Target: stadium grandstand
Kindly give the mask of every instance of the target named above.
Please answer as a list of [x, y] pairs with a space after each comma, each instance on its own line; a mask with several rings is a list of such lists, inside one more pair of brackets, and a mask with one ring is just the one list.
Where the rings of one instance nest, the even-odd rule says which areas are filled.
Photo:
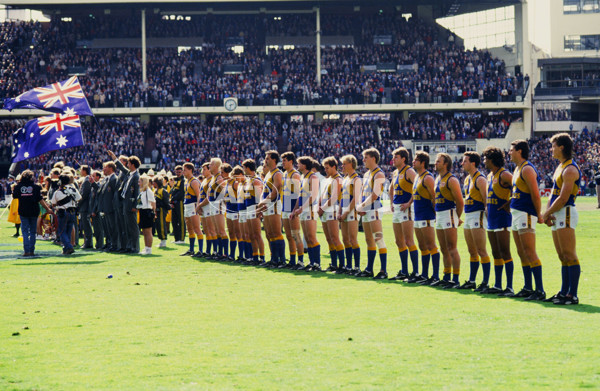
[[[534, 70], [527, 25], [528, 3], [517, 0], [410, 1], [396, 0], [377, 5], [364, 1], [208, 1], [152, 2], [88, 1], [84, 8], [67, 1], [6, 0], [8, 19], [0, 25], [1, 53], [0, 96], [14, 97], [29, 89], [77, 75], [96, 116], [83, 125], [86, 146], [52, 153], [24, 162], [24, 166], [46, 170], [57, 160], [76, 159], [81, 164], [100, 165], [104, 149], [141, 156], [144, 169], [171, 169], [180, 161], [204, 162], [208, 156], [219, 156], [232, 163], [264, 155], [265, 150], [293, 151], [320, 159], [330, 155], [357, 154], [365, 144], [377, 147], [389, 163], [391, 150], [402, 145], [414, 151], [448, 152], [457, 159], [467, 150], [480, 150], [492, 144], [506, 149], [512, 140], [532, 137], [535, 124], [578, 117], [584, 109], [587, 128], [598, 125], [598, 102], [556, 103], [556, 99], [532, 103]], [[514, 8], [514, 46], [497, 51], [466, 46], [459, 35], [437, 22], [442, 18], [503, 7]], [[1, 166], [4, 177], [10, 162], [10, 134], [29, 118], [42, 112], [24, 110], [0, 111]], [[11, 20], [10, 13], [22, 9], [41, 10], [47, 22]], [[541, 81], [535, 91], [566, 87], [553, 81]], [[581, 75], [591, 87], [597, 77], [588, 70]], [[539, 137], [561, 127], [540, 127]], [[586, 139], [596, 140], [595, 126]]]

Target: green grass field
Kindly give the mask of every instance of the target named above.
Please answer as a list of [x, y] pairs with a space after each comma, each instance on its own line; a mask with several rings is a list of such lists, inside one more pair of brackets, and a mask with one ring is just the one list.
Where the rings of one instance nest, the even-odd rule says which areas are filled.
[[[345, 277], [328, 274], [278, 271], [178, 257], [187, 247], [171, 245], [167, 250], [153, 249], [154, 255], [143, 257], [80, 251], [68, 257], [59, 256], [60, 248], [38, 240], [36, 252], [49, 256], [21, 260], [22, 244], [10, 236], [15, 232], [4, 216], [0, 225], [0, 390], [108, 390], [285, 389], [296, 390], [361, 389], [505, 389], [557, 389], [600, 388], [600, 266], [596, 261], [600, 248], [599, 213], [593, 199], [580, 199], [580, 224], [578, 228], [578, 251], [582, 266], [579, 306], [565, 307], [418, 286]], [[560, 286], [560, 265], [551, 241], [550, 228], [538, 228], [538, 251], [543, 261], [546, 292], [551, 296]], [[399, 269], [399, 260], [393, 239], [390, 214], [384, 219], [390, 262], [390, 275]], [[458, 240], [463, 261], [461, 281], [468, 276], [468, 256], [464, 240]], [[520, 289], [523, 277], [516, 259], [515, 288]], [[322, 264], [326, 267], [330, 260], [325, 255]]]

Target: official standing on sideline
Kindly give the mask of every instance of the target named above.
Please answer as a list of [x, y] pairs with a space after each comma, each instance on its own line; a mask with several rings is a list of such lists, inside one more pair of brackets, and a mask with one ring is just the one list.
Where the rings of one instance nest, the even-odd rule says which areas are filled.
[[84, 239], [83, 245], [80, 249], [88, 249], [93, 248], [92, 231], [90, 216], [90, 205], [91, 187], [92, 179], [90, 173], [90, 167], [86, 165], [82, 165], [80, 170], [82, 179], [82, 182], [79, 190], [81, 195], [81, 199], [78, 204], [79, 214], [79, 223], [82, 227]]
[[166, 222], [166, 216], [170, 208], [169, 192], [163, 187], [164, 181], [162, 176], [156, 176], [153, 181], [155, 189], [156, 209], [156, 218], [154, 222], [157, 236], [160, 241], [158, 248], [165, 248], [167, 243]]
[[57, 212], [59, 226], [58, 227], [58, 236], [60, 237], [63, 247], [63, 255], [68, 255], [73, 253], [74, 251], [71, 241], [71, 233], [75, 224], [77, 216], [76, 208], [77, 204], [82, 197], [76, 188], [70, 184], [70, 176], [62, 173], [59, 177], [60, 186], [54, 193], [51, 201]]
[[170, 197], [172, 212], [172, 219], [174, 239], [175, 244], [185, 244], [186, 228], [184, 220], [184, 207], [185, 185], [185, 180], [183, 174], [183, 167], [179, 165], [175, 167], [175, 173], [176, 177], [174, 180], [174, 184], [171, 190]]
[[119, 250], [119, 233], [117, 230], [116, 214], [117, 208], [113, 199], [118, 198], [117, 192], [118, 184], [118, 179], [116, 173], [116, 165], [111, 161], [103, 163], [103, 171], [105, 178], [100, 190], [99, 205], [100, 216], [102, 220], [102, 224], [105, 234], [105, 238], [107, 242], [103, 248], [104, 250], [113, 252]]
[[104, 247], [105, 238], [99, 209], [101, 185], [101, 174], [97, 171], [93, 171], [90, 176], [91, 180], [90, 209], [90, 214], [93, 231], [93, 235], [96, 243], [95, 248], [99, 250]]

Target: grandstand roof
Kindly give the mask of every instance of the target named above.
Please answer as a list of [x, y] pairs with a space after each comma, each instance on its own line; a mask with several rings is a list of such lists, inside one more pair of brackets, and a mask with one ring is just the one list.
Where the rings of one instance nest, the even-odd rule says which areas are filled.
[[250, 0], [243, 1], [237, 0], [180, 0], [176, 2], [169, 2], [162, 0], [86, 0], [86, 7], [81, 7], [81, 3], [70, 0], [2, 0], [2, 3], [13, 8], [25, 8], [39, 10], [51, 15], [59, 12], [63, 14], [86, 14], [96, 11], [104, 13], [107, 8], [118, 14], [119, 10], [130, 11], [132, 7], [145, 8], [159, 12], [235, 12], [267, 10], [309, 10], [316, 6], [320, 6], [325, 11], [330, 10], [338, 12], [352, 12], [356, 6], [366, 9], [388, 8], [400, 6], [402, 10], [410, 12], [419, 6], [430, 5], [434, 7], [436, 17], [454, 15], [497, 8], [517, 4], [522, 0], [393, 0], [381, 1], [374, 5], [372, 0], [262, 0], [258, 1]]

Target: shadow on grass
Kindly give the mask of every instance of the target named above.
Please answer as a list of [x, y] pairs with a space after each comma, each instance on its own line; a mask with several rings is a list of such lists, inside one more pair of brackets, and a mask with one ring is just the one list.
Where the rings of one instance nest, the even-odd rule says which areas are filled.
[[73, 262], [65, 261], [58, 261], [56, 262], [42, 262], [36, 263], [38, 262], [30, 263], [16, 263], [13, 265], [18, 266], [34, 266], [55, 265], [89, 265], [98, 264], [106, 262], [107, 261], [71, 261]]
[[[361, 278], [345, 274], [334, 274], [326, 272], [309, 272], [298, 270], [259, 267], [236, 262], [212, 260], [208, 260], [204, 258], [191, 258], [194, 260], [204, 263], [211, 263], [238, 268], [251, 268], [260, 269], [276, 273], [284, 273], [299, 276], [308, 276], [314, 278], [324, 278], [336, 280], [345, 279], [351, 279], [359, 281], [383, 284], [397, 284], [405, 288], [414, 288], [433, 289], [461, 295], [471, 295], [478, 298], [506, 301], [507, 300], [523, 300], [492, 295], [477, 294], [471, 290], [449, 289], [444, 289], [440, 287], [431, 287], [390, 280], [376, 280], [372, 278]], [[600, 313], [600, 307], [592, 305], [583, 304], [567, 306], [537, 301], [533, 301], [529, 303], [552, 308], [568, 310], [586, 313]]]

